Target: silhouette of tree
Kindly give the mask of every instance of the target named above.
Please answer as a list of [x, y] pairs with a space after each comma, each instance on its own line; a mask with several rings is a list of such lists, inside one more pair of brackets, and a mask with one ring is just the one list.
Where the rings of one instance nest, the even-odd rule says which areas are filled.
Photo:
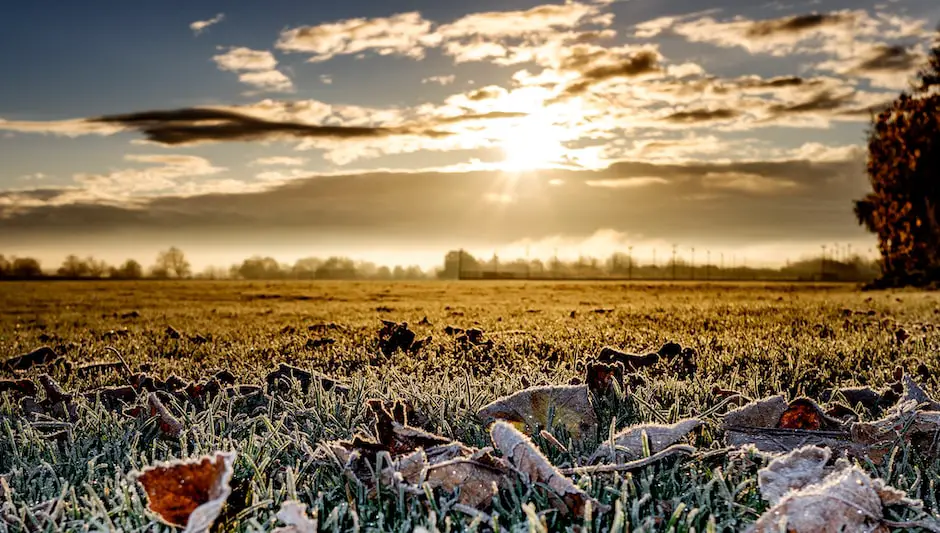
[[114, 279], [130, 280], [141, 279], [143, 276], [143, 267], [136, 261], [132, 259], [128, 259], [124, 264], [119, 267], [111, 267], [109, 276]]
[[265, 257], [255, 256], [245, 260], [234, 272], [241, 278], [250, 280], [273, 279], [279, 279], [285, 277], [281, 267], [276, 260], [270, 257]]
[[6, 258], [3, 254], [0, 254], [0, 278], [11, 277], [12, 275], [12, 265], [11, 261]]
[[84, 260], [73, 254], [66, 257], [57, 271], [57, 274], [62, 277], [69, 278], [80, 278], [88, 275], [88, 266]]
[[940, 281], [940, 163], [940, 95], [933, 89], [940, 85], [940, 43], [932, 50], [930, 64], [920, 73], [914, 94], [902, 93], [890, 107], [879, 114], [869, 134], [868, 176], [873, 191], [855, 204], [855, 213], [859, 222], [878, 236], [883, 272], [879, 285], [924, 285]]
[[186, 278], [190, 276], [191, 272], [191, 266], [180, 249], [176, 247], [172, 247], [167, 250], [159, 253], [157, 258], [156, 263], [152, 269], [152, 276], [158, 278]]
[[26, 257], [28, 258], [15, 258], [12, 262], [10, 272], [12, 277], [19, 279], [33, 279], [42, 277], [43, 273], [39, 261], [33, 258]]

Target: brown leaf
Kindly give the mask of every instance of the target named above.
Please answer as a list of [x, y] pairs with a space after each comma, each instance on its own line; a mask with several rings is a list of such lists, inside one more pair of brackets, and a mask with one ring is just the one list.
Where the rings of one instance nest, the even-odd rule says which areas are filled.
[[787, 408], [781, 416], [777, 428], [816, 430], [820, 430], [823, 424], [822, 415], [815, 403], [805, 399], [798, 399], [790, 403]]
[[212, 456], [206, 456], [193, 460], [178, 460], [154, 465], [146, 468], [136, 476], [137, 481], [142, 485], [147, 495], [149, 510], [154, 513], [165, 523], [179, 527], [185, 527], [185, 533], [207, 533], [222, 510], [225, 501], [231, 493], [230, 481], [233, 473], [233, 464], [236, 456], [235, 452], [217, 452]]
[[479, 509], [488, 507], [501, 487], [508, 488], [508, 471], [504, 468], [500, 468], [494, 460], [486, 462], [468, 458], [458, 458], [428, 467], [426, 474], [426, 481], [434, 488], [439, 487], [446, 491], [451, 492], [460, 488], [458, 503]]
[[63, 357], [45, 345], [29, 353], [8, 359], [0, 363], [0, 369], [11, 372], [15, 370], [25, 371], [37, 366], [47, 365], [56, 361]]
[[917, 404], [927, 410], [936, 411], [940, 411], [940, 403], [932, 399], [914, 380], [910, 375], [906, 374], [902, 377], [903, 389], [903, 393], [898, 403], [902, 403], [913, 400], [917, 402]]
[[544, 429], [552, 430], [555, 426], [563, 426], [573, 438], [579, 439], [596, 431], [598, 420], [589, 395], [588, 385], [577, 386], [558, 386], [532, 387], [495, 401], [481, 408], [476, 414], [487, 423], [497, 420], [509, 422], [533, 435]]
[[604, 511], [605, 507], [593, 499], [570, 480], [559, 472], [527, 437], [507, 422], [497, 421], [490, 429], [491, 438], [494, 444], [513, 465], [533, 483], [542, 483], [552, 491], [553, 505], [563, 513], [571, 512], [577, 515], [583, 515], [589, 503], [593, 509]]
[[36, 387], [35, 383], [28, 379], [17, 379], [15, 380], [0, 380], [0, 393], [11, 392], [18, 396], [36, 396], [38, 392], [38, 388]]
[[783, 497], [777, 504], [762, 515], [748, 530], [753, 533], [776, 533], [783, 531], [794, 533], [823, 533], [858, 532], [886, 533], [890, 530], [884, 522], [883, 509], [884, 505], [908, 502], [900, 491], [885, 486], [881, 480], [874, 480], [858, 467], [849, 467], [833, 473], [817, 483], [808, 485]]
[[652, 353], [644, 355], [633, 354], [610, 347], [604, 347], [598, 355], [598, 359], [603, 362], [620, 362], [628, 370], [636, 370], [649, 367], [654, 366], [659, 362], [661, 356], [657, 353]]
[[175, 417], [170, 412], [162, 402], [156, 392], [148, 394], [148, 405], [150, 409], [150, 416], [154, 416], [158, 417], [159, 426], [162, 432], [168, 436], [177, 437], [183, 432], [183, 424]]
[[402, 424], [396, 421], [380, 400], [368, 400], [368, 405], [376, 417], [376, 430], [380, 447], [395, 456], [412, 452], [420, 448], [428, 448], [451, 443], [450, 439], [427, 432], [423, 430]]
[[728, 412], [724, 417], [723, 424], [724, 428], [733, 427], [775, 427], [788, 407], [786, 400], [783, 395], [777, 395], [752, 402], [746, 405]]
[[[643, 434], [647, 436], [649, 444], [649, 450], [651, 454], [657, 453], [676, 443], [704, 423], [700, 420], [695, 418], [682, 420], [671, 425], [646, 424], [633, 426], [624, 429], [617, 433], [613, 438], [619, 460], [621, 455], [625, 455], [624, 460], [628, 461], [643, 458]], [[609, 442], [605, 442], [600, 445], [595, 453], [594, 458], [610, 457], [611, 453]]]
[[587, 384], [591, 392], [597, 397], [604, 397], [617, 391], [623, 380], [624, 369], [622, 364], [617, 361], [611, 364], [599, 363], [589, 363], [587, 369]]

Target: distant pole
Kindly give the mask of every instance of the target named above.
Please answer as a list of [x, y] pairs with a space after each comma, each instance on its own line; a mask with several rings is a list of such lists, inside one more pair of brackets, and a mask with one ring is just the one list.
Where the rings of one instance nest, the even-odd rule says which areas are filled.
[[691, 249], [691, 263], [690, 276], [693, 281], [695, 278], [695, 249], [693, 246]]
[[628, 279], [632, 281], [633, 259], [632, 254], [633, 250], [633, 246], [632, 245], [628, 247], [629, 254], [628, 261], [629, 259], [628, 270]]
[[672, 247], [672, 279], [674, 280], [678, 279], [676, 274], [677, 272], [676, 266], [677, 267], [676, 259], [677, 245], [674, 244]]

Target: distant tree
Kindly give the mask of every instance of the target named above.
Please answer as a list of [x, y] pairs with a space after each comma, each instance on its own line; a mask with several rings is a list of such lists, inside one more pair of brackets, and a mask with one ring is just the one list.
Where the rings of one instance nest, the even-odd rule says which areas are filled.
[[317, 270], [323, 263], [323, 261], [317, 258], [304, 258], [297, 260], [291, 270], [291, 277], [295, 279], [315, 279]]
[[237, 269], [236, 272], [239, 277], [250, 280], [273, 279], [279, 279], [284, 277], [284, 273], [276, 260], [270, 257], [265, 257], [255, 256], [245, 260]]
[[102, 278], [108, 272], [109, 268], [106, 262], [102, 260], [98, 260], [90, 256], [85, 259], [88, 271], [88, 276], [94, 278]]
[[878, 115], [869, 134], [868, 176], [873, 191], [855, 204], [855, 213], [859, 222], [878, 237], [882, 263], [881, 285], [926, 285], [940, 282], [940, 167], [940, 96], [934, 88], [940, 86], [940, 43], [932, 50], [930, 64], [920, 73], [914, 94], [903, 93], [891, 106]]
[[12, 275], [12, 263], [2, 254], [0, 254], [0, 278], [9, 277]]
[[172, 247], [167, 250], [159, 253], [155, 264], [151, 271], [153, 276], [159, 278], [185, 278], [191, 276], [191, 266], [180, 249], [176, 247]]
[[115, 279], [132, 280], [143, 278], [143, 267], [136, 261], [132, 259], [128, 259], [124, 264], [119, 267], [110, 267], [110, 277]]
[[73, 254], [66, 257], [57, 271], [58, 275], [65, 278], [77, 278], [84, 277], [89, 275], [89, 267], [86, 261]]
[[33, 258], [25, 257], [27, 258], [14, 258], [12, 262], [10, 272], [12, 277], [19, 279], [32, 279], [42, 277], [43, 273], [39, 261]]
[[445, 279], [457, 279], [459, 271], [465, 274], [470, 273], [478, 273], [481, 269], [480, 262], [472, 255], [462, 250], [448, 252], [445, 256], [444, 265], [444, 269], [438, 272], [438, 277]]
[[336, 280], [351, 279], [356, 279], [357, 275], [354, 260], [342, 257], [330, 257], [321, 265], [316, 269], [315, 276], [318, 279], [332, 279]]

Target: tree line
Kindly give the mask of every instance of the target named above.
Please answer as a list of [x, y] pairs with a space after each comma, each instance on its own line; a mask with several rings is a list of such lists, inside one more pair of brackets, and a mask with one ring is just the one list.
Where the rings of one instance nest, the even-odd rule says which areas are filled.
[[416, 266], [389, 266], [337, 256], [324, 259], [314, 257], [302, 258], [290, 264], [280, 262], [271, 257], [253, 256], [227, 268], [210, 266], [195, 274], [185, 255], [179, 248], [173, 247], [159, 253], [153, 265], [146, 269], [137, 260], [129, 259], [119, 265], [111, 265], [93, 257], [67, 256], [55, 271], [44, 270], [38, 259], [27, 257], [5, 257], [0, 253], [0, 279], [15, 280], [50, 279], [79, 280], [107, 279], [120, 280], [159, 279], [320, 280], [378, 280], [382, 281], [436, 279], [638, 279], [716, 280], [727, 279], [830, 281], [871, 281], [880, 273], [878, 263], [857, 256], [839, 261], [829, 258], [813, 258], [791, 263], [781, 268], [734, 266], [725, 268], [723, 264], [693, 264], [680, 258], [660, 264], [640, 263], [625, 253], [614, 253], [606, 258], [584, 257], [566, 260], [516, 259], [503, 262], [495, 255], [489, 259], [480, 259], [463, 250], [450, 251], [445, 255], [442, 267], [426, 270]]

